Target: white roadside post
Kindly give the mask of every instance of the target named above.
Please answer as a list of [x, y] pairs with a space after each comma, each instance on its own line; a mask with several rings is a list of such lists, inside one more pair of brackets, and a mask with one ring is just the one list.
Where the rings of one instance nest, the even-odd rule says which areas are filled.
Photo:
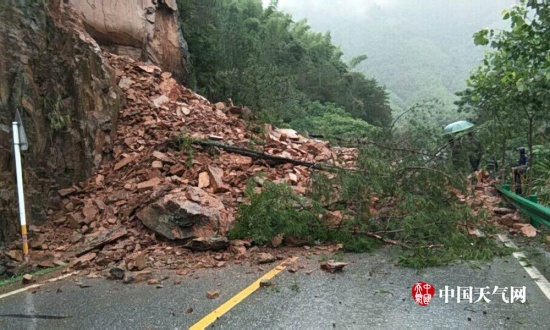
[[16, 121], [12, 122], [14, 145], [17, 187], [18, 196], [19, 212], [21, 228], [23, 243], [23, 253], [25, 261], [29, 261], [29, 253], [28, 244], [27, 229], [25, 209], [25, 204], [23, 188], [22, 168], [20, 150], [20, 144], [19, 122]]

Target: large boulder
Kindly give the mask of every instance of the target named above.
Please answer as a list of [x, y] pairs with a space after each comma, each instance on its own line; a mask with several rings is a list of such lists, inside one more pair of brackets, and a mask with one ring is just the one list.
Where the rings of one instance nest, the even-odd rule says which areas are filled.
[[217, 234], [224, 235], [230, 222], [230, 216], [221, 202], [216, 196], [212, 195], [197, 187], [188, 186], [186, 189], [177, 189], [162, 197], [158, 200], [144, 207], [136, 213], [137, 218], [147, 227], [168, 239], [189, 241], [196, 238], [203, 237], [211, 237]]
[[116, 54], [129, 56], [137, 60], [149, 61], [172, 73], [177, 80], [185, 83], [189, 72], [188, 50], [186, 41], [184, 40], [178, 15], [176, 0], [141, 0], [137, 1], [119, 0], [69, 0], [82, 18], [87, 30], [102, 47]]

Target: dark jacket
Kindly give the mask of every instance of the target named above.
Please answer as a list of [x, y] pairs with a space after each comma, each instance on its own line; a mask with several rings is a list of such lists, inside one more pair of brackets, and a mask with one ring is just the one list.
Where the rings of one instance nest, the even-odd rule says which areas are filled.
[[518, 162], [518, 166], [526, 165], [527, 163], [527, 158], [525, 153], [525, 149], [523, 148], [522, 148], [518, 151], [520, 151], [520, 156]]

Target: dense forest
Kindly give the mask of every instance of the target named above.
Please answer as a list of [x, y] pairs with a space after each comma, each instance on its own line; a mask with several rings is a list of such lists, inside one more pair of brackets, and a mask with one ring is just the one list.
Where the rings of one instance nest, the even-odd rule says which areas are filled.
[[405, 0], [376, 0], [356, 1], [340, 0], [323, 2], [312, 0], [298, 1], [282, 0], [278, 2], [280, 9], [293, 14], [296, 19], [306, 19], [313, 29], [320, 31], [330, 31], [334, 43], [340, 46], [344, 54], [344, 59], [366, 54], [369, 58], [358, 65], [357, 69], [368, 77], [373, 77], [387, 88], [394, 113], [399, 114], [419, 102], [429, 99], [439, 99], [442, 114], [433, 119], [440, 125], [460, 118], [453, 103], [456, 99], [454, 93], [466, 87], [465, 83], [470, 71], [481, 63], [484, 49], [473, 44], [472, 35], [481, 28], [507, 28], [506, 23], [501, 20], [501, 12], [515, 4], [515, 0], [460, 0], [444, 1], [422, 0], [409, 1]]
[[200, 1], [190, 0], [179, 0], [184, 35], [189, 44], [192, 66], [191, 87], [211, 100], [229, 102], [250, 107], [254, 116], [280, 126], [287, 126], [312, 134], [347, 136], [360, 136], [372, 130], [373, 126], [386, 126], [390, 124], [392, 115], [387, 92], [375, 79], [368, 79], [362, 74], [353, 70], [366, 58], [361, 55], [344, 63], [342, 51], [332, 43], [330, 34], [314, 32], [305, 21], [295, 22], [291, 15], [278, 10], [275, 2], [264, 8], [261, 0], [235, 0], [231, 1], [209, 0]]

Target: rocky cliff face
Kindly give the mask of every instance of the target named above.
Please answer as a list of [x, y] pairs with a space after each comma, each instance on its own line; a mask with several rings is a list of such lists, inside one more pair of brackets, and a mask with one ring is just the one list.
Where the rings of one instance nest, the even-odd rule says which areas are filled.
[[29, 150], [22, 153], [27, 204], [27, 215], [30, 224], [40, 223], [47, 215], [48, 209], [57, 209], [58, 188], [82, 181], [109, 153], [119, 111], [124, 102], [115, 80], [113, 69], [108, 66], [97, 43], [83, 30], [74, 13], [58, 0], [41, 1], [25, 0], [13, 0], [0, 3], [0, 116], [0, 199], [0, 241], [8, 241], [17, 236], [17, 204], [14, 188], [14, 175], [10, 128], [16, 109], [20, 110], [29, 141]]
[[126, 55], [137, 60], [148, 61], [161, 67], [166, 71], [171, 72], [178, 81], [184, 82], [188, 76], [189, 65], [187, 45], [183, 37], [177, 13], [176, 0], [135, 0], [131, 1], [123, 0], [70, 0], [69, 2], [73, 5], [85, 24], [87, 32], [105, 49], [115, 54]]

